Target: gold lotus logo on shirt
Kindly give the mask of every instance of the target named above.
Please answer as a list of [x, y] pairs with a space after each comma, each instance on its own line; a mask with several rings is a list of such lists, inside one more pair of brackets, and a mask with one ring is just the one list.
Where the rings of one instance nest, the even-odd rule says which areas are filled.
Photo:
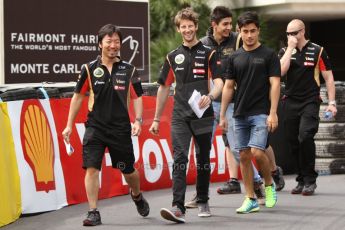
[[29, 101], [24, 101], [21, 116], [21, 138], [23, 149], [24, 158], [28, 163], [33, 171], [36, 188], [37, 191], [44, 191], [49, 192], [49, 190], [55, 190], [54, 167], [54, 144], [52, 138], [51, 130], [45, 113], [39, 101], [37, 100], [31, 100]]
[[100, 67], [96, 68], [93, 72], [93, 75], [98, 78], [102, 77], [104, 74], [104, 70]]
[[234, 51], [234, 49], [232, 48], [224, 48], [222, 51], [222, 52], [224, 56], [228, 56], [232, 54]]

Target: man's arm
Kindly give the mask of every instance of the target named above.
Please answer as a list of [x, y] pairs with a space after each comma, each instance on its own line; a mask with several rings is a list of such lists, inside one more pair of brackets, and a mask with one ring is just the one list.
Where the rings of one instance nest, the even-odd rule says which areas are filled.
[[170, 90], [170, 86], [160, 85], [160, 86], [157, 93], [156, 108], [154, 119], [159, 121], [164, 108], [169, 95]]
[[143, 107], [142, 96], [141, 96], [134, 99], [133, 100], [133, 104], [135, 115], [135, 119], [132, 130], [132, 135], [136, 136], [139, 135], [140, 135], [141, 129], [141, 122], [143, 111]]
[[268, 115], [267, 122], [268, 129], [271, 133], [272, 132], [278, 127], [278, 121], [277, 110], [280, 94], [280, 77], [278, 76], [274, 76], [269, 78], [270, 84], [270, 98], [271, 104], [269, 116]]
[[221, 94], [223, 87], [224, 84], [222, 79], [221, 78], [217, 78], [213, 80], [214, 86], [212, 90], [210, 91], [208, 95], [203, 95], [200, 100], [199, 103], [199, 105], [200, 109], [201, 109], [211, 104], [213, 100], [219, 96]]
[[280, 60], [281, 68], [281, 76], [283, 76], [286, 74], [290, 67], [290, 62], [293, 50], [296, 48], [297, 43], [297, 39], [293, 36], [288, 36], [288, 46], [285, 51], [284, 55], [282, 56]]
[[221, 109], [220, 112], [220, 119], [219, 126], [222, 127], [223, 130], [227, 130], [227, 119], [225, 118], [228, 105], [231, 101], [233, 97], [234, 92], [235, 80], [226, 79], [225, 84], [222, 91]]
[[335, 100], [335, 87], [333, 74], [331, 70], [326, 70], [328, 71], [321, 71], [321, 73], [325, 81], [325, 82], [327, 89], [328, 98], [329, 104], [326, 110], [327, 111], [331, 111], [334, 117], [336, 115], [337, 111]]
[[69, 143], [69, 138], [72, 132], [72, 127], [74, 123], [76, 117], [81, 107], [83, 100], [85, 96], [84, 94], [76, 93], [75, 92], [71, 100], [69, 112], [68, 119], [66, 127], [62, 133], [63, 136], [65, 140]]
[[156, 109], [155, 114], [152, 125], [151, 126], [149, 130], [152, 134], [157, 135], [158, 135], [159, 131], [159, 124], [162, 113], [169, 95], [170, 90], [170, 86], [164, 85], [160, 85], [160, 86], [158, 89], [156, 103]]
[[221, 73], [220, 69], [217, 64], [217, 58], [215, 54], [215, 50], [214, 50], [210, 53], [209, 60], [209, 69], [211, 73], [212, 79], [214, 86], [208, 94], [209, 95], [202, 95], [201, 99], [199, 102], [199, 108], [201, 109], [205, 107], [210, 105], [214, 99], [218, 97], [222, 91], [223, 86], [224, 84], [222, 78], [220, 77], [222, 73]]
[[135, 118], [142, 118], [143, 110], [143, 103], [142, 96], [139, 97], [135, 99], [133, 99], [133, 105], [135, 114]]
[[215, 79], [214, 80], [214, 86], [213, 88], [208, 95], [212, 97], [214, 100], [214, 98], [218, 98], [218, 97], [221, 93], [223, 89], [224, 84], [222, 79], [221, 78], [217, 78]]

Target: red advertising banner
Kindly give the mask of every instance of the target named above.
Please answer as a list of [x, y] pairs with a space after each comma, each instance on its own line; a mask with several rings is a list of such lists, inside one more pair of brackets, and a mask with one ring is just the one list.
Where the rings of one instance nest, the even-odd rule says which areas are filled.
[[[153, 136], [148, 131], [154, 116], [156, 101], [156, 97], [144, 96], [143, 98], [145, 111], [143, 115], [143, 121], [141, 136], [132, 138], [136, 161], [136, 167], [140, 173], [142, 190], [151, 190], [171, 187], [172, 183], [171, 179], [173, 159], [170, 132], [170, 124], [173, 105], [173, 97], [169, 98], [164, 113], [161, 120], [159, 136]], [[61, 162], [64, 174], [66, 193], [68, 204], [80, 203], [86, 201], [86, 196], [84, 186], [84, 179], [85, 171], [81, 168], [82, 160], [82, 140], [85, 129], [83, 124], [86, 120], [87, 114], [87, 100], [85, 100], [82, 108], [77, 117], [71, 138], [71, 143], [75, 149], [74, 153], [70, 156], [66, 153], [65, 146], [61, 134], [66, 124], [68, 114], [70, 99], [50, 99], [52, 112], [55, 122], [59, 145]], [[105, 198], [128, 193], [128, 188], [119, 170], [114, 170], [111, 166], [109, 156], [106, 152], [103, 162], [101, 176], [100, 198]], [[211, 154], [212, 174], [211, 181], [223, 181], [228, 178], [228, 174], [225, 168], [224, 145], [221, 139], [220, 130], [217, 130], [213, 148]], [[191, 184], [195, 183], [196, 175], [194, 144], [190, 148], [189, 157], [190, 159], [187, 171], [187, 183]], [[133, 117], [132, 111], [130, 116]]]
[[[87, 103], [86, 99], [75, 121], [71, 138], [71, 143], [74, 149], [74, 154], [67, 154], [65, 145], [61, 134], [66, 125], [70, 103], [70, 99], [61, 99], [39, 100], [30, 100], [7, 102], [8, 121], [14, 137], [21, 138], [11, 138], [15, 146], [15, 157], [17, 162], [20, 179], [20, 191], [22, 203], [22, 213], [32, 213], [55, 210], [67, 205], [84, 202], [87, 200], [84, 183], [85, 171], [82, 167], [82, 142], [85, 131], [84, 123], [87, 118]], [[161, 119], [159, 136], [150, 135], [149, 131], [154, 115], [156, 103], [156, 97], [150, 96], [143, 96], [144, 109], [142, 131], [140, 137], [132, 136], [135, 159], [135, 166], [140, 172], [141, 190], [152, 190], [172, 187], [173, 150], [171, 144], [171, 119], [173, 104], [173, 97], [169, 98]], [[99, 198], [101, 199], [119, 195], [128, 194], [129, 189], [120, 171], [112, 168], [110, 157], [106, 150], [100, 175], [100, 187]], [[229, 177], [226, 169], [224, 145], [219, 129], [217, 130], [211, 152], [211, 182], [224, 181]], [[189, 162], [187, 168], [187, 184], [193, 184], [196, 180], [196, 166], [194, 145], [192, 139], [189, 151]], [[131, 120], [134, 120], [133, 109], [131, 106], [130, 111]]]
[[[57, 99], [55, 100], [50, 100], [53, 115], [55, 119], [56, 128], [61, 155], [61, 159], [65, 182], [67, 200], [68, 204], [73, 204], [87, 201], [84, 183], [85, 170], [82, 167], [82, 140], [85, 129], [84, 124], [87, 118], [87, 100], [84, 100], [84, 103], [75, 121], [76, 124], [73, 128], [70, 140], [75, 152], [71, 155], [67, 154], [63, 139], [61, 134], [66, 125], [69, 108], [70, 99]], [[119, 170], [113, 170], [111, 166], [107, 166], [107, 161], [103, 159], [102, 170], [100, 176], [100, 188], [99, 195], [100, 199], [128, 193], [128, 186], [124, 185], [123, 186], [121, 174]]]

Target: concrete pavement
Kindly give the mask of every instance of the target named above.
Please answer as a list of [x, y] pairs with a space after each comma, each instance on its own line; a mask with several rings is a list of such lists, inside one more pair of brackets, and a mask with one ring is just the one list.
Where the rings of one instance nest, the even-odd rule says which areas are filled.
[[[159, 215], [160, 208], [165, 207], [170, 208], [172, 197], [171, 189], [166, 189], [155, 191], [145, 192], [145, 197], [149, 201], [151, 209], [150, 215], [146, 218], [140, 217], [137, 213], [134, 204], [131, 200], [129, 195], [106, 199], [99, 202], [99, 208], [101, 213], [103, 225], [92, 228], [97, 229], [138, 229], [142, 230], [153, 229], [172, 229], [177, 227], [180, 229], [210, 229], [214, 228], [221, 229], [238, 229], [242, 230], [251, 229], [290, 229], [288, 230], [306, 229], [319, 230], [317, 229], [338, 230], [345, 229], [345, 175], [332, 175], [330, 176], [320, 176], [317, 181], [318, 187], [314, 196], [307, 197], [300, 195], [291, 195], [290, 191], [296, 184], [294, 180], [294, 176], [285, 176], [286, 184], [285, 188], [280, 192], [278, 192], [278, 202], [275, 208], [269, 209], [261, 206], [260, 212], [249, 214], [236, 214], [235, 209], [241, 205], [244, 197], [242, 184], [242, 194], [224, 195], [218, 195], [215, 190], [221, 183], [212, 183], [210, 189], [210, 204], [212, 215], [210, 218], [201, 218], [197, 216], [197, 209], [191, 209], [187, 211], [185, 224], [176, 224], [163, 220]], [[29, 230], [48, 229], [52, 230], [87, 229], [81, 225], [88, 208], [86, 203], [84, 203], [63, 208], [64, 209], [27, 217], [23, 217], [13, 223], [2, 228], [1, 230]], [[192, 185], [187, 187], [186, 199], [192, 198], [196, 186]]]

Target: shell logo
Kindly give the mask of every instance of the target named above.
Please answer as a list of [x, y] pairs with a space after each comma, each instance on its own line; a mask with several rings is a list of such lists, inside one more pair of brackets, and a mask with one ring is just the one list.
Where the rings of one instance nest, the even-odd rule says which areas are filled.
[[33, 171], [36, 189], [38, 191], [46, 191], [47, 193], [51, 190], [55, 190], [54, 167], [54, 145], [50, 126], [46, 115], [41, 103], [37, 100], [23, 101], [21, 117], [21, 126], [20, 131], [24, 157]]

